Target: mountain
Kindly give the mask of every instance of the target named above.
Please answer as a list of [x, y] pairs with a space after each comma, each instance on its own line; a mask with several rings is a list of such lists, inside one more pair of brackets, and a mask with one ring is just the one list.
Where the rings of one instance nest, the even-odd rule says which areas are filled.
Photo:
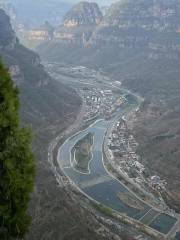
[[83, 25], [95, 25], [100, 23], [103, 17], [98, 5], [96, 3], [90, 2], [80, 2], [80, 3], [76, 5], [70, 10], [66, 14], [63, 21], [65, 26], [70, 27], [78, 26]]
[[[16, 83], [22, 91], [22, 95], [21, 95], [23, 103], [22, 107], [22, 111], [25, 113], [22, 117], [28, 118], [30, 117], [32, 122], [36, 123], [41, 121], [42, 125], [42, 119], [44, 119], [44, 125], [48, 124], [49, 119], [49, 112], [47, 113], [46, 111], [42, 112], [42, 105], [47, 105], [47, 110], [50, 111], [53, 117], [57, 117], [56, 121], [61, 116], [65, 117], [66, 112], [73, 110], [73, 103], [75, 99], [79, 104], [79, 100], [73, 90], [67, 88], [63, 85], [56, 89], [56, 83], [54, 83], [44, 70], [43, 66], [41, 65], [39, 56], [35, 53], [27, 49], [19, 43], [19, 41], [16, 37], [14, 31], [13, 31], [8, 17], [3, 10], [0, 9], [0, 54], [2, 57], [4, 62], [9, 66], [9, 70], [11, 73]], [[47, 98], [48, 94], [52, 99], [52, 89], [55, 101], [48, 103]], [[38, 105], [34, 102], [39, 98], [40, 104]], [[58, 112], [55, 108], [55, 104], [59, 105]], [[64, 99], [67, 95], [67, 102], [65, 103]], [[41, 114], [44, 118], [38, 119]], [[68, 104], [68, 99], [70, 100], [69, 105]], [[57, 91], [53, 92], [55, 88]], [[47, 96], [43, 95], [47, 94]]]
[[0, 8], [2, 8], [7, 14], [8, 15], [10, 16], [11, 22], [11, 23], [16, 25], [18, 21], [17, 13], [15, 8], [14, 5], [5, 1], [0, 1]]
[[105, 16], [104, 21], [107, 24], [111, 26], [117, 26], [120, 28], [141, 28], [147, 30], [167, 31], [171, 31], [175, 30], [179, 27], [179, 23], [178, 16], [179, 16], [178, 1], [176, 0], [171, 1], [167, 0], [168, 1], [160, 0], [151, 0], [147, 1], [141, 0], [134, 1], [130, 0], [123, 0], [113, 4], [109, 9], [109, 10]]
[[145, 165], [147, 165], [152, 174], [159, 175], [168, 182], [166, 198], [168, 204], [180, 211], [180, 188], [179, 184], [180, 156], [179, 148], [180, 132], [180, 106], [179, 102], [180, 96], [180, 83], [179, 79], [180, 73], [179, 65], [180, 59], [180, 0], [122, 0], [110, 6], [107, 11], [101, 22], [95, 27], [89, 39], [82, 44], [65, 41], [47, 42], [39, 46], [38, 50], [43, 58], [53, 61], [58, 61], [63, 58], [63, 62], [84, 65], [93, 68], [100, 69], [104, 71], [113, 78], [122, 82], [124, 86], [134, 91], [139, 93], [145, 98], [145, 102], [138, 113], [134, 116], [133, 131], [140, 144], [138, 151]]
[[65, 15], [63, 19], [63, 24], [61, 25], [55, 30], [53, 40], [56, 42], [65, 43], [65, 45], [68, 41], [70, 44], [85, 44], [90, 38], [93, 32], [96, 27], [101, 21], [103, 17], [102, 12], [101, 12], [99, 7], [96, 3], [90, 2], [79, 2], [81, 3], [77, 4], [68, 11]]
[[9, 20], [8, 16], [4, 13], [4, 11], [0, 9], [1, 16], [0, 27], [0, 32], [1, 30], [0, 35], [1, 33], [0, 43], [1, 49], [7, 48], [6, 49], [14, 48], [14, 46], [17, 42], [17, 40], [13, 31], [12, 31], [10, 23], [8, 25], [7, 23]]
[[[114, 4], [107, 10], [105, 15], [101, 21], [94, 30], [92, 35], [84, 45], [79, 48], [79, 54], [74, 54], [71, 52], [69, 57], [70, 61], [72, 58], [72, 54], [76, 56], [75, 60], [80, 61], [80, 59], [88, 64], [93, 64], [95, 58], [96, 66], [104, 64], [103, 66], [108, 65], [108, 68], [118, 61], [122, 61], [124, 57], [130, 59], [132, 54], [136, 54], [139, 55], [139, 49], [143, 49], [143, 53], [146, 52], [146, 56], [150, 59], [163, 58], [176, 59], [178, 54], [179, 34], [179, 17], [180, 13], [179, 6], [180, 4], [178, 0], [169, 1], [157, 0], [139, 0], [135, 1], [129, 0], [123, 0], [125, 1], [120, 1]], [[51, 58], [51, 49], [53, 52], [53, 41], [43, 48], [42, 44], [39, 49], [43, 56]], [[58, 59], [57, 54], [52, 53], [52, 59]], [[107, 63], [106, 64], [104, 57], [106, 55], [110, 56], [106, 59]], [[57, 49], [58, 42], [56, 40], [55, 48]], [[93, 57], [89, 58], [89, 51], [92, 56]], [[92, 48], [93, 52], [88, 49]], [[86, 57], [86, 51], [88, 55], [86, 59]], [[59, 48], [61, 47], [59, 42]], [[50, 50], [48, 53], [48, 47]], [[76, 50], [74, 47], [74, 53]], [[68, 59], [67, 55], [65, 59]], [[79, 16], [80, 19], [81, 14]]]
[[115, 44], [114, 47], [120, 50], [127, 49], [129, 50], [129, 53], [140, 49], [146, 51], [149, 58], [157, 59], [158, 58], [171, 58], [175, 59], [178, 55], [179, 33], [180, 20], [179, 22], [180, 13], [179, 6], [180, 4], [178, 0], [171, 1], [155, 0], [157, 1], [151, 0], [147, 1], [145, 0], [141, 0], [133, 1], [129, 0], [127, 1], [121, 1], [114, 4], [110, 7], [105, 16], [102, 23], [99, 25], [92, 38], [90, 44], [98, 46], [102, 48], [110, 47]]
[[[78, 58], [81, 54], [73, 50], [77, 49], [79, 52], [81, 45], [82, 47], [87, 44], [96, 28], [101, 22], [103, 18], [103, 15], [97, 3], [89, 2], [80, 2], [70, 9], [65, 15], [63, 19], [63, 23], [54, 31], [54, 36], [52, 41], [44, 41], [37, 46], [38, 50], [42, 56], [48, 56], [48, 58], [52, 58], [53, 60], [58, 59], [58, 55], [62, 55], [64, 60], [72, 58], [74, 61], [74, 56]], [[73, 57], [69, 55], [70, 51], [67, 49], [72, 49]], [[50, 53], [51, 49], [53, 51]], [[67, 52], [68, 51], [68, 55]]]

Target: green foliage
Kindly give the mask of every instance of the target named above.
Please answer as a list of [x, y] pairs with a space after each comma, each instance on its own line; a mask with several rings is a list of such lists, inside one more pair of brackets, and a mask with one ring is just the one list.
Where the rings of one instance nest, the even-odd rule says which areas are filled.
[[95, 206], [97, 207], [97, 208], [101, 213], [107, 215], [105, 216], [109, 216], [112, 217], [113, 213], [112, 209], [104, 205], [100, 204]]
[[27, 213], [27, 208], [30, 195], [33, 189], [34, 175], [34, 160], [31, 148], [31, 133], [29, 129], [24, 128], [20, 128], [18, 111], [19, 107], [18, 90], [14, 85], [7, 71], [0, 62], [0, 239], [7, 240], [5, 239], [22, 238], [28, 229], [30, 222], [30, 218]]

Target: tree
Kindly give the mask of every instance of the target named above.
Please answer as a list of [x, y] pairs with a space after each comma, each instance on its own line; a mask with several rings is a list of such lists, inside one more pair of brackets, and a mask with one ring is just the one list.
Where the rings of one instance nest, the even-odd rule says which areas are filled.
[[33, 187], [35, 167], [33, 154], [31, 148], [31, 132], [29, 129], [20, 127], [19, 114], [19, 96], [17, 88], [15, 87], [7, 70], [0, 62], [0, 239], [7, 240], [5, 239], [22, 238], [28, 229], [29, 225], [31, 221], [30, 217], [27, 213], [28, 204]]

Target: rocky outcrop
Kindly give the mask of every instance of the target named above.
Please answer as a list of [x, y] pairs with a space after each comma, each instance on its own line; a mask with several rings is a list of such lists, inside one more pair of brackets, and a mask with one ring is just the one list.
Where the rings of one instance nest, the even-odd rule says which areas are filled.
[[97, 4], [92, 2], [81, 2], [73, 7], [65, 16], [64, 19], [64, 26], [69, 27], [76, 27], [82, 25], [96, 25], [100, 23], [102, 19], [102, 14]]
[[17, 22], [19, 22], [18, 19], [18, 15], [16, 9], [12, 3], [8, 3], [7, 1], [0, 1], [0, 9], [3, 9], [10, 18], [11, 20], [11, 22], [13, 29], [16, 29], [19, 23]]
[[9, 49], [13, 49], [15, 44], [17, 43], [17, 39], [12, 28], [10, 23], [9, 18], [1, 8], [0, 11], [0, 42], [0, 49], [4, 48]]
[[102, 21], [103, 17], [102, 12], [101, 12], [99, 7], [96, 3], [90, 2], [80, 2], [80, 3], [76, 5], [65, 15], [63, 23], [54, 33], [54, 37], [55, 41], [57, 41], [65, 43], [69, 43], [74, 45], [78, 44], [79, 45], [86, 45], [90, 38], [97, 25]]
[[172, 1], [168, 0], [167, 1], [159, 0], [138, 0], [136, 1], [130, 0], [126, 1], [120, 1], [112, 5], [107, 12], [103, 20], [98, 27], [94, 33], [91, 39], [90, 44], [103, 47], [103, 45], [107, 47], [114, 45], [118, 48], [121, 49], [129, 48], [134, 49], [136, 48], [141, 49], [145, 48], [147, 51], [150, 58], [156, 59], [159, 57], [164, 57], [177, 59], [177, 52], [179, 52], [179, 47], [180, 11], [180, 2], [177, 0]]

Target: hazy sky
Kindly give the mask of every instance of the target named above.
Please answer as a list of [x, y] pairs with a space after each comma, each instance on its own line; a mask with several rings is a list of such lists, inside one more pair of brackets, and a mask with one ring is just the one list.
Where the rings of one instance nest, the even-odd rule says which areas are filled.
[[[74, 4], [79, 2], [82, 1], [96, 2], [100, 5], [109, 5], [114, 2], [116, 2], [119, 0], [43, 0], [45, 1], [52, 2], [50, 1], [55, 2], [61, 2], [59, 3], [64, 2], [64, 3], [68, 2]], [[7, 2], [5, 1], [10, 2], [12, 2], [17, 4], [18, 3], [22, 2], [26, 2], [26, 0], [0, 0], [0, 2], [2, 1]], [[27, 1], [28, 3], [32, 1], [32, 3], [35, 2], [42, 2], [42, 0], [29, 0]]]
[[[114, 2], [117, 2], [119, 0], [88, 0], [91, 2], [97, 2], [98, 4], [105, 5], [109, 5]], [[81, 2], [80, 1], [82, 0], [65, 0], [73, 3]], [[64, 0], [59, 0], [62, 1]]]

